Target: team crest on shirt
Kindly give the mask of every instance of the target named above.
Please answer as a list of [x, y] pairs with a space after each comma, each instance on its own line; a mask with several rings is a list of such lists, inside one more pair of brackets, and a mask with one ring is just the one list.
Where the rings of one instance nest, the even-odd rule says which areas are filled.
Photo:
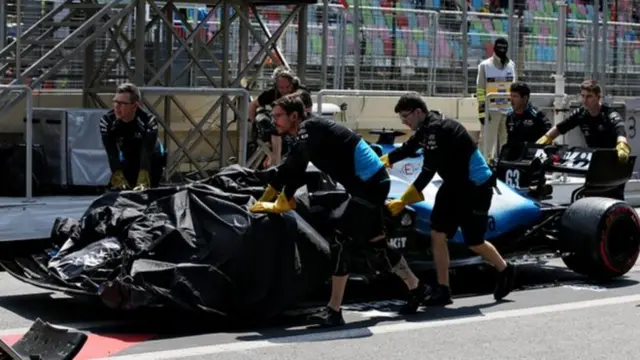
[[426, 145], [426, 150], [433, 150], [437, 149], [437, 145], [436, 136], [435, 134], [429, 134], [427, 138]]

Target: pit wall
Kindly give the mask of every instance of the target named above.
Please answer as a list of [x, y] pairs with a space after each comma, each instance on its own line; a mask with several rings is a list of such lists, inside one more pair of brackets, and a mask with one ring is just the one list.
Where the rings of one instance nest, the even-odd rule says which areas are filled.
[[[334, 96], [323, 96], [323, 103], [332, 103], [337, 105], [346, 104], [347, 108], [346, 112], [337, 118], [369, 140], [375, 141], [376, 137], [368, 134], [369, 129], [382, 128], [394, 129], [409, 132], [400, 122], [399, 117], [392, 111], [399, 97]], [[461, 121], [468, 130], [476, 135], [480, 128], [477, 118], [477, 101], [473, 98], [424, 97], [429, 108], [438, 110]], [[26, 101], [15, 106], [8, 112], [2, 116], [0, 123], [0, 140], [18, 137], [24, 132], [24, 119], [26, 111]], [[82, 95], [34, 93], [34, 108], [83, 108]], [[219, 97], [212, 96], [176, 95], [178, 100], [187, 110], [196, 123], [203, 117], [210, 107]], [[172, 102], [171, 109], [171, 127], [178, 138], [182, 141], [193, 126], [187, 121], [183, 113]], [[203, 128], [214, 144], [218, 142], [219, 133], [217, 125], [210, 121]], [[195, 156], [206, 156], [212, 154], [209, 146], [203, 141], [197, 146]], [[235, 123], [228, 131], [231, 144], [236, 144], [237, 138]], [[104, 94], [100, 96], [106, 104], [111, 104], [112, 94]], [[160, 115], [164, 115], [164, 101], [155, 109]], [[144, 96], [152, 105], [159, 97], [157, 96]], [[221, 112], [217, 111], [211, 118], [218, 120]], [[233, 112], [229, 111], [228, 120], [232, 120], [234, 116]], [[175, 144], [169, 144], [169, 150], [177, 149]], [[406, 136], [398, 139], [398, 141], [406, 140]]]

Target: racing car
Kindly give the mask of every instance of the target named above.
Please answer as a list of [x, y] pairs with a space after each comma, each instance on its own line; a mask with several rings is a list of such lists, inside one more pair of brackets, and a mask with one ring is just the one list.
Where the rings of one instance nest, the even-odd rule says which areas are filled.
[[[350, 195], [337, 183], [310, 164], [302, 186], [295, 194], [296, 210], [280, 215], [250, 214], [248, 209], [262, 193], [278, 169], [258, 171], [234, 165], [223, 169], [209, 179], [185, 185], [105, 195], [96, 199], [81, 219], [59, 219], [53, 225], [51, 238], [3, 249], [0, 266], [17, 279], [40, 287], [77, 295], [100, 297], [108, 307], [123, 309], [172, 304], [187, 309], [238, 317], [257, 316], [270, 317], [306, 298], [312, 290], [326, 281], [331, 274], [330, 245], [340, 236], [341, 216]], [[606, 280], [625, 275], [637, 261], [640, 245], [640, 219], [634, 209], [619, 197], [619, 190], [630, 177], [635, 158], [624, 164], [618, 163], [616, 151], [530, 145], [519, 152], [506, 151], [494, 166], [499, 178], [495, 187], [486, 236], [510, 262], [539, 262], [559, 256], [572, 271], [599, 280]], [[407, 207], [399, 216], [385, 215], [389, 244], [401, 250], [415, 272], [433, 269], [431, 250], [429, 218], [437, 190], [442, 181], [437, 175], [423, 191], [425, 200]], [[400, 197], [419, 171], [422, 154], [418, 154], [390, 168], [391, 185], [390, 198]], [[547, 183], [547, 177], [556, 173], [567, 173], [584, 177], [583, 185], [573, 193], [573, 200], [569, 205], [552, 201], [553, 187]], [[368, 281], [386, 275], [376, 254], [363, 249], [351, 255], [353, 274]], [[451, 267], [485, 264], [480, 258], [469, 251], [459, 232], [449, 241]], [[385, 131], [372, 146], [381, 155], [396, 147], [394, 133]]]
[[[522, 149], [503, 148], [497, 162], [492, 165], [498, 177], [490, 210], [486, 236], [508, 260], [517, 263], [541, 263], [558, 256], [574, 272], [596, 279], [603, 280], [622, 276], [634, 266], [640, 249], [640, 218], [633, 208], [621, 199], [621, 190], [632, 175], [635, 157], [625, 164], [619, 164], [615, 150], [527, 144]], [[437, 190], [442, 181], [437, 174], [423, 192], [425, 200], [407, 207], [405, 211], [393, 220], [389, 240], [390, 245], [402, 250], [411, 267], [417, 270], [432, 268], [429, 218]], [[419, 152], [412, 157], [394, 164], [390, 172], [392, 179], [391, 198], [398, 198], [419, 173], [423, 155]], [[548, 181], [559, 174], [567, 174], [584, 179], [583, 184], [572, 191], [570, 204], [553, 201], [553, 186]], [[449, 242], [452, 267], [482, 264], [483, 260], [466, 248], [459, 230]], [[399, 146], [394, 140], [404, 132], [383, 129], [370, 132], [378, 137], [378, 142], [371, 144], [380, 156]]]

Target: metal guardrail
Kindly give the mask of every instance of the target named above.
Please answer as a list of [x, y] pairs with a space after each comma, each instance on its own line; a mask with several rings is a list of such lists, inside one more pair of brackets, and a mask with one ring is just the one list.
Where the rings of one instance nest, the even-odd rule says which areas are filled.
[[317, 94], [317, 113], [322, 115], [322, 105], [323, 97], [328, 95], [341, 96], [395, 96], [395, 95], [399, 96], [410, 93], [419, 94], [414, 91], [396, 91], [374, 90], [350, 90], [328, 89], [321, 89]]

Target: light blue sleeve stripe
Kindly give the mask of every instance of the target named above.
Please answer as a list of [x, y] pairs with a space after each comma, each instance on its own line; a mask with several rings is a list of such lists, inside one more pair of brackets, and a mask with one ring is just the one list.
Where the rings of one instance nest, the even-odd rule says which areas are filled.
[[469, 163], [469, 177], [472, 182], [476, 185], [480, 185], [486, 182], [491, 176], [492, 172], [488, 165], [486, 161], [478, 149], [476, 149], [474, 153], [472, 153]]
[[361, 139], [355, 148], [354, 155], [355, 173], [361, 180], [366, 181], [368, 180], [380, 170], [384, 165], [375, 152], [366, 142], [364, 139]]

